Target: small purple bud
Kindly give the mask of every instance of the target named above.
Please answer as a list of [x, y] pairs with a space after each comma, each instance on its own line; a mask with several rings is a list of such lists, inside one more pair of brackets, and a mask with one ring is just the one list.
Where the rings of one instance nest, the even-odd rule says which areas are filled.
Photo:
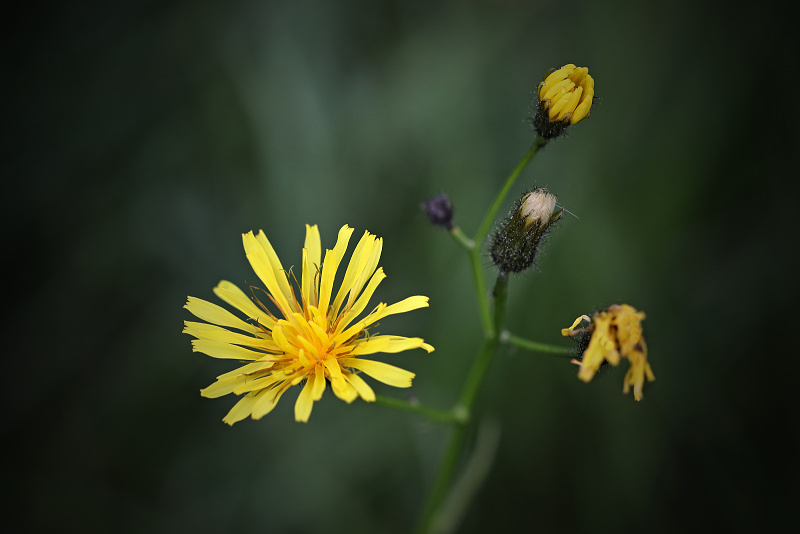
[[427, 215], [431, 223], [436, 226], [440, 226], [451, 230], [453, 226], [452, 221], [454, 212], [454, 208], [452, 203], [446, 195], [442, 193], [425, 201], [421, 207]]

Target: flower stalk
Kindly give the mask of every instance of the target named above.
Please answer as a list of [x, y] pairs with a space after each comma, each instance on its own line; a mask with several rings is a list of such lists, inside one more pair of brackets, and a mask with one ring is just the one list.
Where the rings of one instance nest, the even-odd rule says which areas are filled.
[[465, 414], [454, 409], [449, 411], [443, 411], [427, 407], [417, 402], [413, 402], [380, 395], [376, 395], [375, 403], [384, 406], [416, 414], [421, 415], [436, 423], [456, 425], [465, 423]]
[[521, 173], [547, 141], [543, 136], [537, 136], [536, 140], [522, 159], [512, 171], [490, 206], [474, 238], [470, 239], [456, 226], [450, 229], [450, 234], [466, 251], [470, 261], [484, 336], [484, 342], [474, 361], [457, 404], [453, 409], [453, 413], [464, 414], [464, 419], [454, 426], [449, 437], [444, 454], [419, 522], [417, 532], [421, 534], [430, 532], [448, 493], [457, 468], [462, 458], [465, 439], [473, 418], [474, 405], [491, 363], [501, 342], [501, 335], [504, 331], [509, 278], [505, 273], [497, 276], [493, 293], [493, 309], [490, 308], [484, 276], [481, 254], [481, 246], [500, 207]]
[[504, 330], [501, 335], [500, 339], [502, 343], [512, 345], [533, 352], [545, 354], [550, 354], [558, 356], [571, 357], [572, 353], [571, 349], [564, 347], [537, 342], [533, 341], [511, 334], [508, 330]]
[[[448, 441], [445, 453], [420, 521], [417, 532], [421, 534], [430, 532], [430, 527], [436, 520], [437, 513], [447, 495], [457, 467], [461, 459], [464, 442], [473, 414], [475, 401], [499, 345], [499, 335], [495, 335], [486, 339], [470, 371], [459, 401], [453, 411], [466, 414], [466, 420], [454, 428]], [[494, 298], [494, 324], [493, 333], [502, 332], [504, 325], [508, 283], [508, 277], [500, 274], [497, 278], [493, 294]]]

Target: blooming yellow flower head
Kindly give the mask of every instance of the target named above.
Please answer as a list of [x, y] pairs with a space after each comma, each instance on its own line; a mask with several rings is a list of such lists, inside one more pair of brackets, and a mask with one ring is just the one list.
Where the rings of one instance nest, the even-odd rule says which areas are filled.
[[[643, 385], [646, 377], [648, 381], [654, 381], [655, 377], [647, 360], [647, 348], [643, 333], [641, 322], [645, 317], [645, 313], [625, 304], [611, 306], [606, 310], [595, 313], [591, 319], [585, 315], [577, 318], [571, 327], [562, 330], [562, 336], [574, 336], [580, 334], [591, 334], [588, 343], [583, 351], [581, 361], [574, 361], [581, 366], [577, 377], [588, 383], [603, 363], [607, 362], [615, 367], [622, 358], [627, 358], [630, 366], [625, 376], [623, 393], [627, 393], [632, 385], [635, 400], [641, 400]], [[589, 322], [588, 326], [576, 330], [577, 325], [584, 320]]]
[[538, 85], [538, 94], [539, 104], [534, 120], [534, 124], [539, 134], [546, 138], [558, 137], [569, 125], [575, 124], [588, 117], [594, 95], [594, 80], [588, 73], [588, 67], [577, 67], [573, 64], [568, 64], [552, 72]]
[[238, 286], [223, 280], [213, 291], [217, 296], [246, 316], [244, 320], [218, 305], [190, 296], [184, 308], [204, 322], [186, 321], [184, 332], [193, 336], [193, 350], [213, 357], [237, 360], [246, 364], [217, 378], [216, 382], [201, 391], [202, 396], [214, 398], [233, 393], [242, 397], [222, 421], [231, 425], [249, 416], [257, 420], [271, 411], [285, 391], [292, 386], [305, 382], [295, 404], [295, 420], [307, 422], [314, 402], [320, 399], [328, 382], [336, 396], [350, 404], [357, 396], [368, 402], [375, 401], [375, 393], [362, 378], [360, 372], [394, 387], [410, 387], [414, 374], [391, 365], [361, 357], [379, 352], [394, 353], [421, 347], [430, 353], [435, 349], [421, 339], [387, 335], [369, 335], [368, 330], [383, 317], [428, 306], [428, 297], [414, 296], [392, 305], [381, 303], [364, 316], [360, 317], [380, 282], [386, 277], [378, 266], [383, 241], [366, 231], [354, 250], [338, 290], [334, 292], [334, 280], [347, 248], [353, 229], [345, 225], [339, 232], [334, 250], [326, 250], [323, 261], [320, 237], [317, 226], [306, 226], [305, 247], [302, 252], [302, 279], [296, 288], [291, 283], [292, 273], [283, 268], [273, 248], [263, 232], [242, 234], [247, 259], [267, 289], [259, 289], [278, 312], [274, 313], [254, 294], [250, 299]]

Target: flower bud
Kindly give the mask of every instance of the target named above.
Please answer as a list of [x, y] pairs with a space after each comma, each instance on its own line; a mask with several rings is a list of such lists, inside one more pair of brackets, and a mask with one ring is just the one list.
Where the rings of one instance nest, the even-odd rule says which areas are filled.
[[454, 211], [453, 205], [449, 198], [443, 193], [426, 200], [421, 207], [425, 212], [429, 220], [433, 225], [443, 227], [449, 230], [453, 227], [452, 222]]
[[557, 197], [543, 188], [536, 188], [522, 197], [501, 228], [494, 236], [490, 250], [492, 260], [502, 274], [521, 272], [533, 264], [539, 246], [551, 224], [561, 217], [563, 209], [556, 209]]
[[[604, 362], [617, 366], [621, 358], [628, 358], [630, 365], [624, 379], [623, 393], [627, 393], [633, 387], [635, 401], [641, 400], [644, 380], [653, 381], [655, 377], [647, 359], [647, 347], [643, 334], [641, 322], [645, 317], [645, 313], [625, 304], [611, 306], [606, 310], [594, 313], [592, 319], [584, 315], [575, 320], [571, 327], [562, 330], [562, 335], [566, 337], [578, 336], [577, 340], [581, 359], [574, 362], [581, 366], [577, 376], [585, 382], [589, 382]], [[576, 329], [577, 325], [584, 320], [589, 322], [588, 326]]]
[[573, 64], [568, 64], [552, 72], [538, 85], [538, 107], [534, 119], [534, 125], [538, 133], [546, 139], [554, 138], [562, 134], [567, 127], [580, 121], [589, 116], [594, 94], [594, 82], [586, 67], [577, 67]]

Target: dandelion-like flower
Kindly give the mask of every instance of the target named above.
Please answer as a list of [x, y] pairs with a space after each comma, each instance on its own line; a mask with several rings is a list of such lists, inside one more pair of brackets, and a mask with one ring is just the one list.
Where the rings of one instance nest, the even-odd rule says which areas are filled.
[[538, 133], [547, 139], [557, 137], [568, 127], [588, 117], [594, 95], [594, 80], [588, 73], [588, 67], [577, 67], [573, 64], [568, 64], [552, 72], [538, 85], [538, 95], [539, 103], [534, 120], [534, 125]]
[[[581, 366], [577, 377], [588, 383], [600, 367], [605, 361], [614, 366], [619, 364], [621, 358], [628, 358], [630, 365], [624, 379], [623, 393], [627, 393], [633, 387], [634, 397], [637, 401], [641, 400], [644, 380], [653, 381], [655, 377], [647, 360], [647, 348], [643, 333], [641, 322], [645, 317], [645, 313], [625, 304], [611, 306], [606, 310], [594, 313], [592, 319], [585, 315], [577, 318], [571, 327], [562, 330], [562, 335], [571, 337], [581, 334], [590, 334], [588, 344], [583, 343], [584, 348], [581, 360], [575, 362]], [[575, 329], [581, 321], [586, 321], [590, 324], [583, 328]]]
[[359, 319], [376, 289], [386, 275], [378, 266], [383, 241], [366, 231], [354, 250], [338, 291], [334, 292], [334, 279], [345, 254], [353, 229], [345, 225], [339, 232], [336, 246], [322, 257], [320, 236], [317, 226], [306, 225], [305, 247], [302, 252], [302, 275], [296, 291], [290, 280], [291, 271], [285, 271], [264, 232], [242, 234], [247, 259], [267, 289], [254, 288], [264, 293], [279, 311], [275, 315], [254, 293], [251, 299], [237, 286], [227, 281], [221, 281], [214, 291], [217, 296], [246, 316], [245, 321], [218, 305], [190, 296], [184, 308], [204, 322], [186, 321], [184, 332], [193, 336], [193, 350], [217, 358], [226, 358], [249, 363], [217, 377], [217, 381], [201, 391], [202, 396], [214, 398], [232, 393], [243, 396], [222, 421], [231, 425], [248, 417], [259, 419], [272, 410], [286, 390], [305, 381], [295, 404], [295, 420], [307, 422], [314, 402], [320, 399], [329, 381], [335, 396], [349, 403], [359, 397], [368, 402], [375, 401], [375, 394], [359, 373], [396, 387], [410, 387], [414, 374], [386, 363], [362, 358], [366, 355], [382, 352], [393, 353], [418, 348], [431, 352], [434, 348], [422, 339], [388, 335], [369, 335], [369, 330], [382, 318], [428, 306], [428, 297], [413, 296], [392, 305], [381, 304]]

